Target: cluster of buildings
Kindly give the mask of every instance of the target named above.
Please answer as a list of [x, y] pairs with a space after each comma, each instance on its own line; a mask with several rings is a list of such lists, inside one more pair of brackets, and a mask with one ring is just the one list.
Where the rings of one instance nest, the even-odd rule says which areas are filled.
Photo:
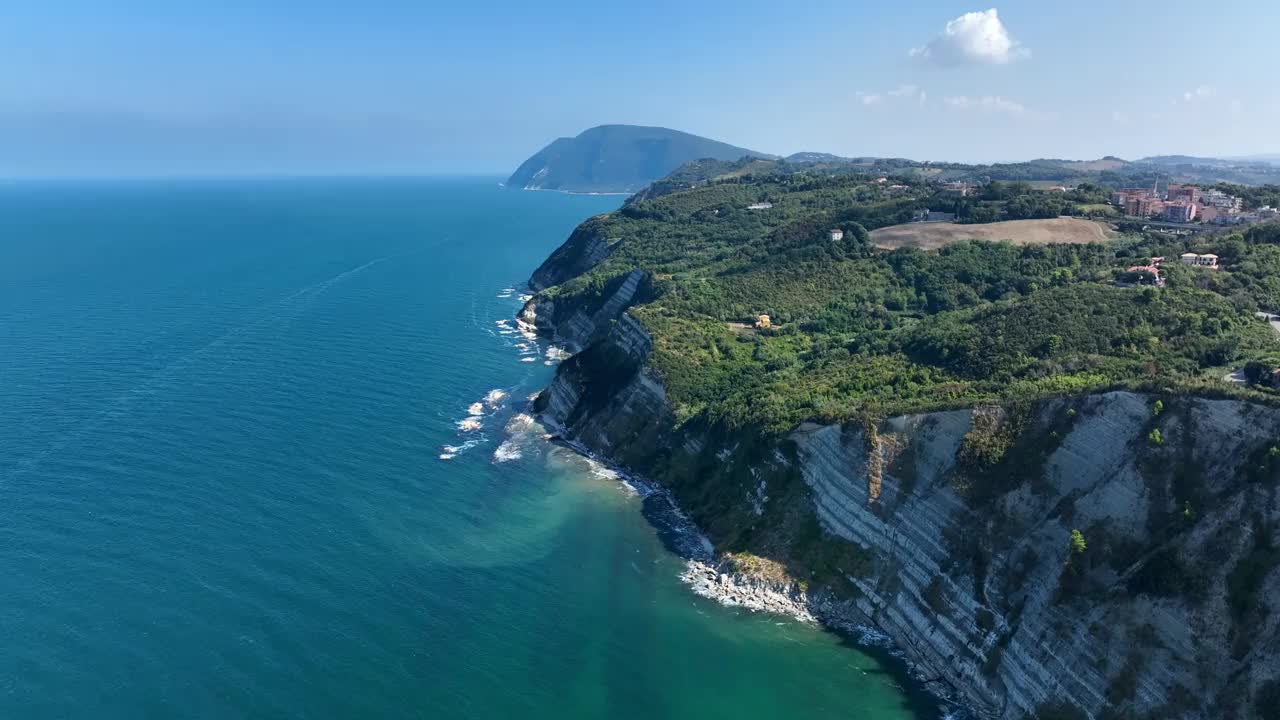
[[1156, 218], [1175, 223], [1189, 223], [1197, 221], [1222, 225], [1247, 224], [1280, 218], [1280, 211], [1268, 206], [1249, 212], [1243, 212], [1241, 199], [1216, 190], [1204, 190], [1194, 185], [1168, 185], [1165, 191], [1161, 193], [1157, 184], [1150, 188], [1133, 188], [1118, 190], [1112, 193], [1110, 201], [1127, 215], [1135, 217]]
[[[1127, 267], [1126, 272], [1128, 279], [1117, 280], [1118, 285], [1126, 286], [1139, 285], [1153, 285], [1161, 287], [1165, 285], [1165, 278], [1161, 271], [1165, 257], [1153, 257], [1148, 265]], [[1213, 253], [1200, 254], [1188, 252], [1179, 256], [1179, 261], [1183, 264], [1199, 267], [1217, 269], [1219, 257]]]
[[1149, 265], [1133, 266], [1126, 269], [1126, 273], [1134, 280], [1130, 281], [1117, 281], [1118, 285], [1148, 285], [1165, 286], [1165, 279], [1160, 270], [1160, 266], [1164, 259], [1163, 257], [1153, 257]]
[[885, 177], [880, 177], [872, 181], [876, 184], [887, 188], [890, 193], [901, 193], [910, 190], [910, 186], [903, 184], [890, 184], [889, 178]]

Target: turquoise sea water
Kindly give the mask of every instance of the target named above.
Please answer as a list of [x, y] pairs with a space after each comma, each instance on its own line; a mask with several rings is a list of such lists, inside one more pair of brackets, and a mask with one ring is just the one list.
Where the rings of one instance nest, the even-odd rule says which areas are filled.
[[[822, 718], [907, 719], [938, 715], [882, 662], [832, 635], [779, 618], [738, 612], [691, 595], [677, 578], [682, 562], [665, 551], [625, 486], [567, 452], [504, 430], [524, 399], [546, 383], [554, 369], [496, 324], [518, 310], [520, 283], [581, 219], [617, 206], [621, 199], [502, 191], [492, 179], [0, 184], [0, 718]], [[475, 431], [458, 429], [472, 405], [497, 388], [508, 397], [485, 408]]]

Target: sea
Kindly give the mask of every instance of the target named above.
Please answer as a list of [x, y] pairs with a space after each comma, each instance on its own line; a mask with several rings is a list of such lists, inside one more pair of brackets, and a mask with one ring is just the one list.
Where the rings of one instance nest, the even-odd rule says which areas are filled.
[[678, 578], [683, 566], [640, 511], [640, 498], [616, 473], [545, 441], [526, 414], [528, 398], [549, 382], [560, 355], [512, 326], [530, 273], [584, 218], [619, 207], [622, 198], [503, 190], [495, 178], [7, 181], [0, 192], [0, 719], [255, 718], [853, 719], [898, 720], [942, 717], [938, 703], [919, 691], [893, 653], [784, 618], [728, 608], [692, 594]]

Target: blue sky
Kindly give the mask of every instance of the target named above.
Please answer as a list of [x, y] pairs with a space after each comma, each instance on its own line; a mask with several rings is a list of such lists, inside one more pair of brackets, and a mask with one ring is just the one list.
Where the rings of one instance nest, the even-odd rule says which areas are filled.
[[548, 141], [602, 123], [662, 124], [767, 152], [815, 151], [965, 161], [1176, 153], [1225, 155], [1280, 152], [1280, 93], [1278, 87], [1280, 3], [1237, 0], [1150, 3], [1013, 1], [990, 2], [764, 2], [755, 0], [607, 3], [577, 1], [365, 2], [52, 0], [10, 3], [0, 18], [0, 175], [98, 175], [506, 172]]

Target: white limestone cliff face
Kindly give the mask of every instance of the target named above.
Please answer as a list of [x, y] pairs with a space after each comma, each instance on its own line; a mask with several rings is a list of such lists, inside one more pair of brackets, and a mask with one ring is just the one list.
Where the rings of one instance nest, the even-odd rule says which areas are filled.
[[[1119, 705], [1144, 717], [1246, 717], [1249, 691], [1280, 672], [1275, 595], [1261, 593], [1272, 618], [1242, 630], [1259, 637], [1243, 657], [1232, 657], [1230, 635], [1234, 623], [1221, 590], [1248, 545], [1250, 514], [1259, 514], [1268, 527], [1280, 527], [1280, 499], [1275, 488], [1245, 483], [1242, 462], [1253, 449], [1280, 439], [1280, 411], [1239, 402], [1181, 398], [1182, 411], [1153, 419], [1153, 398], [1118, 391], [1081, 400], [1048, 402], [1039, 411], [1041, 423], [1074, 409], [1077, 419], [1045, 459], [1041, 476], [1021, 478], [996, 502], [998, 517], [977, 517], [957, 490], [956, 462], [974, 416], [970, 410], [893, 418], [881, 424], [877, 438], [869, 440], [863, 430], [832, 425], [800, 427], [795, 433], [804, 481], [813, 491], [816, 510], [825, 530], [875, 551], [876, 572], [851, 579], [858, 587], [857, 609], [900, 644], [916, 663], [945, 678], [995, 717], [1021, 718], [1043, 703], [1066, 698], [1095, 718], [1131, 684], [1130, 697]], [[1089, 576], [1099, 587], [1082, 596], [1061, 597], [1060, 588], [1072, 528], [1098, 528], [1115, 545], [1174, 549], [1188, 566], [1205, 571], [1206, 596], [1155, 597], [1126, 590], [1123, 577], [1137, 567], [1090, 569]], [[1177, 512], [1138, 468], [1153, 425], [1163, 428], [1164, 445], [1149, 460], [1198, 463], [1206, 495], [1223, 494], [1220, 502], [1209, 501], [1188, 530], [1176, 530], [1165, 539], [1149, 530], [1152, 516]], [[964, 559], [965, 546], [989, 543], [990, 556], [980, 574]], [[870, 472], [878, 456], [882, 471], [878, 500], [872, 498]], [[1280, 573], [1273, 566], [1263, 584], [1271, 593], [1280, 588]]]

